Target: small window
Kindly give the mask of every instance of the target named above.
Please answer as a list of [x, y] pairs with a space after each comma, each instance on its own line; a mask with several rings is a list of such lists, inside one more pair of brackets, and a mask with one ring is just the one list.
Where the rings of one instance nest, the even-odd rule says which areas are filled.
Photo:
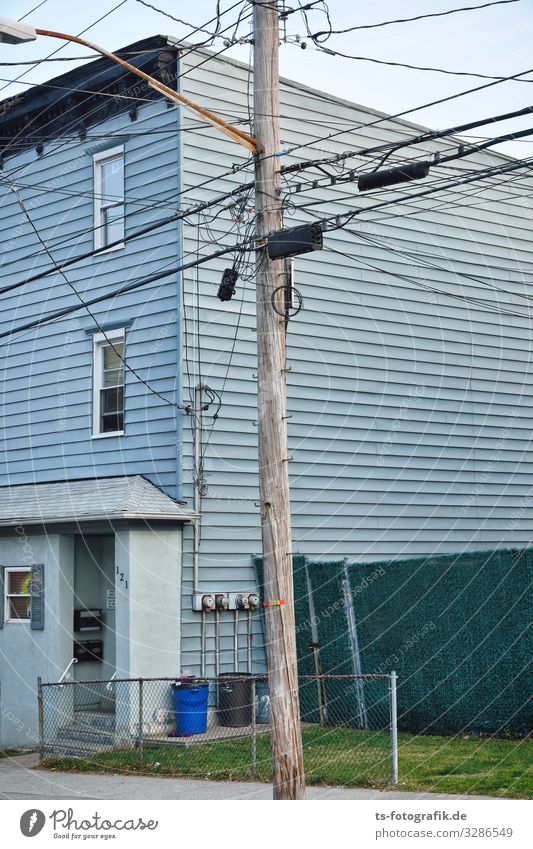
[[[95, 249], [102, 248], [119, 241], [123, 240], [125, 229], [124, 177], [124, 151], [122, 146], [94, 155], [94, 243]], [[114, 249], [122, 247], [119, 243]]]
[[9, 567], [4, 570], [5, 592], [5, 622], [31, 622], [31, 569], [24, 567]]
[[94, 338], [94, 375], [93, 398], [93, 436], [117, 435], [124, 432], [124, 367], [125, 345], [124, 329], [114, 330], [98, 334]]

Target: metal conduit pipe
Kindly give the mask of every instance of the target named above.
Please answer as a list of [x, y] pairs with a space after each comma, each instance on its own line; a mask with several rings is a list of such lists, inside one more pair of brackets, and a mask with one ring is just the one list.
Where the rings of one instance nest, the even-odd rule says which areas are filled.
[[250, 675], [252, 672], [252, 643], [253, 639], [252, 624], [252, 611], [250, 608], [248, 611], [248, 623], [247, 646], [247, 670]]
[[206, 673], [206, 614], [205, 610], [202, 610], [201, 619], [201, 677], [204, 678]]
[[217, 608], [215, 611], [215, 675], [218, 679], [220, 672], [220, 613]]
[[194, 425], [193, 427], [194, 437], [194, 511], [196, 517], [193, 523], [193, 594], [199, 593], [200, 550], [201, 528], [201, 512], [202, 500], [200, 475], [201, 459], [202, 399], [202, 393], [204, 389], [204, 384], [197, 384], [195, 388], [194, 407], [193, 413], [194, 417]]
[[234, 671], [238, 672], [239, 668], [239, 610], [238, 607], [235, 611], [234, 624]]

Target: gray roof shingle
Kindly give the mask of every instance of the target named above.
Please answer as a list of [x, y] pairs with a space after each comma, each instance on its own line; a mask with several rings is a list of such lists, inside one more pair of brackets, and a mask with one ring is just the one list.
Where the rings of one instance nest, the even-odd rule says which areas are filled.
[[152, 519], [189, 521], [195, 518], [194, 512], [185, 504], [175, 501], [141, 475], [120, 477], [0, 487], [0, 526], [11, 526], [23, 523], [30, 524], [43, 524], [74, 521], [87, 521], [127, 519]]

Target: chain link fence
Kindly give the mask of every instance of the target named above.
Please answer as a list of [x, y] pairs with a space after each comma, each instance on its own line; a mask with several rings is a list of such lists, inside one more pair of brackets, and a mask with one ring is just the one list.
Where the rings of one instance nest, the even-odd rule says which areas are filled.
[[[271, 754], [272, 721], [267, 677], [227, 672], [216, 679], [182, 678], [119, 679], [102, 681], [39, 683], [39, 708], [41, 764], [46, 767], [118, 771], [217, 779], [270, 781], [272, 773]], [[393, 675], [303, 676], [299, 678], [300, 704], [305, 771], [308, 784], [329, 784], [337, 786], [384, 785], [398, 782], [396, 727], [396, 683]]]

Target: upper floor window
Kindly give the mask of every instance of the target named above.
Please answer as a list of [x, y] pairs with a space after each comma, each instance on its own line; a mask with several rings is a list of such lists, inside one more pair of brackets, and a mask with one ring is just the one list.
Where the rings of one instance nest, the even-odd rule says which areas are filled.
[[5, 595], [5, 604], [4, 621], [9, 622], [31, 622], [31, 570], [26, 567], [7, 567], [4, 571]]
[[124, 372], [125, 338], [124, 329], [112, 329], [95, 335], [93, 343], [94, 360], [93, 367], [94, 380], [93, 385], [93, 436], [116, 435], [124, 432]]
[[[120, 146], [96, 154], [93, 159], [94, 165], [94, 245], [95, 249], [101, 248], [123, 239], [125, 230], [124, 175], [124, 148]], [[119, 243], [115, 248], [123, 246]]]

